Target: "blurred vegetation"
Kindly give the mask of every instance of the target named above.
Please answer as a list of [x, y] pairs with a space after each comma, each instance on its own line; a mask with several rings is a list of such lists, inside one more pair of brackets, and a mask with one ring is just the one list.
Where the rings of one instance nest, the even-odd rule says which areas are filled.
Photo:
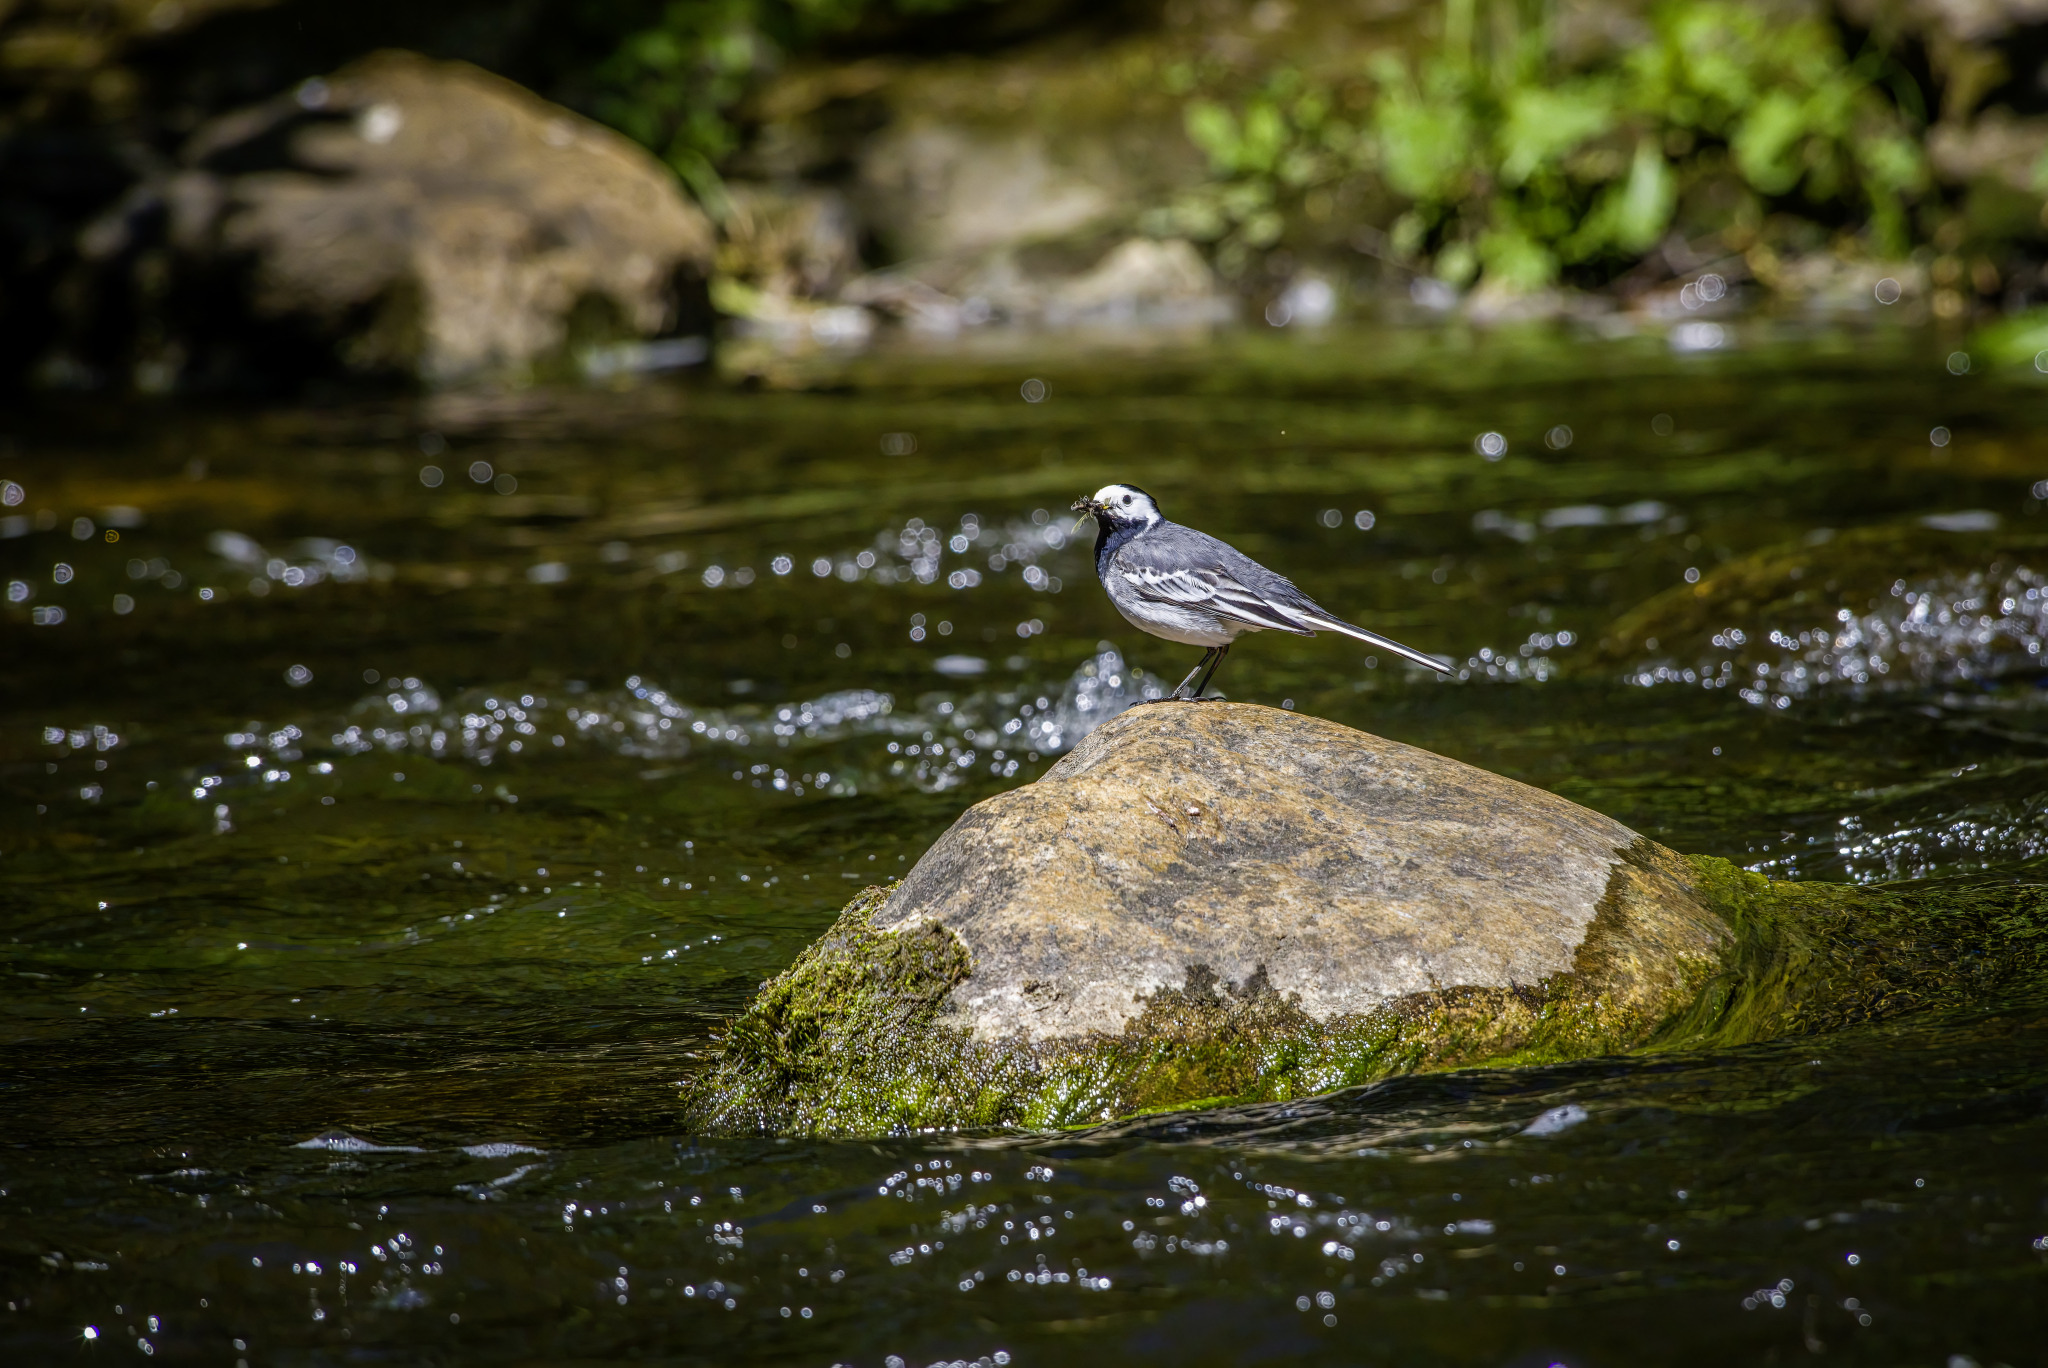
[[[1209, 179], [1142, 213], [1141, 230], [1206, 243], [1230, 275], [1317, 221], [1389, 225], [1372, 249], [1460, 288], [1482, 279], [1510, 290], [1538, 289], [1566, 277], [1597, 284], [1633, 264], [1674, 229], [1717, 232], [1738, 251], [1777, 213], [1858, 235], [1873, 255], [1900, 256], [1925, 232], [1913, 212], [1930, 187], [1919, 88], [1884, 50], [1847, 51], [1841, 31], [1821, 18], [1790, 19], [1739, 0], [1667, 0], [1646, 10], [1647, 39], [1574, 64], [1559, 55], [1556, 0], [1445, 0], [1440, 37], [1414, 56], [1383, 48], [1349, 72], [1305, 53], [1253, 75], [1198, 58], [1161, 63], [1166, 96], [1181, 103], [1186, 134], [1208, 161]], [[735, 113], [747, 92], [792, 56], [845, 46], [851, 37], [1021, 8], [1014, 0], [673, 0], [651, 25], [631, 33], [596, 70], [592, 111], [661, 154], [715, 213], [723, 200], [718, 171], [742, 141]]]
[[[730, 258], [751, 249], [748, 177], [843, 207], [844, 233], [811, 232], [830, 217], [778, 224], [776, 255], [724, 274], [749, 281], [789, 274], [783, 257], [829, 241], [845, 260], [793, 293], [819, 300], [905, 243], [906, 194], [846, 194], [882, 128], [944, 124], [974, 147], [1029, 141], [1109, 207], [1061, 241], [1031, 239], [1032, 271], [1093, 261], [1129, 234], [1193, 240], [1241, 293], [1281, 286], [1307, 261], [1345, 275], [1364, 253], [1455, 288], [1525, 294], [1557, 284], [1628, 292], [1738, 253], [1745, 273], [1774, 289], [1820, 291], [1827, 263], [1921, 253], [1899, 277], [1944, 322], [1997, 302], [2008, 313], [2048, 298], [2040, 257], [2048, 250], [2048, 94], [2038, 53], [2048, 24], [1967, 53], [1973, 71], [2011, 71], [2007, 86], [1964, 82], [1923, 24], [1864, 38], [1799, 0], [1402, 0], [1340, 12], [1277, 0], [454, 0], [435, 6], [368, 0], [343, 8], [303, 0], [0, 0], [0, 377], [41, 366], [55, 336], [80, 357], [121, 355], [177, 255], [85, 256], [87, 227], [177, 164], [193, 133], [215, 120], [387, 46], [476, 63], [614, 126], [661, 156], [725, 230]], [[1987, 338], [1986, 349], [2028, 361], [2048, 346], [2031, 331]], [[1928, 106], [1946, 111], [1930, 138]]]
[[1610, 275], [1659, 243], [1689, 200], [1739, 249], [1772, 210], [1782, 208], [1865, 233], [1873, 251], [1897, 256], [1911, 244], [1911, 207], [1931, 182], [1917, 133], [1917, 93], [1878, 52], [1849, 57], [1833, 27], [1816, 20], [1785, 21], [1741, 3], [1668, 1], [1649, 12], [1649, 40], [1578, 70], [1563, 69], [1555, 56], [1551, 0], [1523, 0], [1497, 8], [1483, 34], [1474, 28], [1474, 0], [1447, 0], [1442, 45], [1413, 64], [1390, 52], [1373, 58], [1363, 97], [1282, 68], [1249, 97], [1233, 102], [1194, 94], [1185, 107], [1186, 130], [1207, 156], [1213, 179], [1148, 216], [1150, 230], [1215, 243], [1226, 270], [1280, 241], [1290, 216], [1359, 177], [1373, 177], [1403, 205], [1386, 238], [1390, 255], [1460, 287], [1480, 277], [1514, 289], [1542, 288], [1572, 267]]
[[1976, 331], [1970, 339], [1970, 349], [1996, 364], [2007, 365], [2030, 363], [2038, 370], [2048, 374], [2048, 308], [2035, 307], [2000, 319]]
[[717, 168], [740, 144], [733, 109], [758, 81], [775, 71], [788, 55], [816, 48], [880, 21], [928, 18], [966, 9], [993, 8], [1004, 0], [670, 0], [653, 24], [629, 33], [594, 73], [593, 113], [660, 154], [715, 214], [725, 201]]

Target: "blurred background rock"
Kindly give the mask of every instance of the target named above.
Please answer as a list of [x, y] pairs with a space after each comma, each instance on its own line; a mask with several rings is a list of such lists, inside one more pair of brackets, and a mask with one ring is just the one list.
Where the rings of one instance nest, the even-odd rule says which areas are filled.
[[2048, 246], [2048, 0], [1342, 0], [1309, 6], [1286, 0], [527, 0], [333, 6], [294, 0], [0, 0], [0, 376], [15, 386], [256, 392], [323, 383], [517, 383], [693, 364], [720, 337], [729, 369], [764, 369], [793, 352], [864, 345], [895, 330], [930, 339], [995, 328], [1205, 329], [1228, 323], [1310, 327], [1347, 313], [1430, 310], [1481, 319], [1567, 314], [1671, 321], [1757, 307], [1886, 309], [1963, 328], [2003, 318], [1999, 346], [2029, 348]]

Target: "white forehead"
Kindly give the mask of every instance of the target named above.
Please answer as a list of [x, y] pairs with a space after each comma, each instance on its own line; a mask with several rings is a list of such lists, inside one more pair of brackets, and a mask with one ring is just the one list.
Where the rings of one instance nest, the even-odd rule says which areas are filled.
[[1123, 484], [1113, 483], [1103, 487], [1094, 494], [1094, 501], [1101, 504], [1119, 505], [1127, 498], [1132, 507], [1151, 507], [1153, 502], [1144, 492]]

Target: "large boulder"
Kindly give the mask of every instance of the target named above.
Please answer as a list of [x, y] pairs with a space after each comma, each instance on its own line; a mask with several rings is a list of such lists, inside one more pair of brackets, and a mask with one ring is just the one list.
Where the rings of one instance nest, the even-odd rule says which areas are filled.
[[1017, 1035], [1036, 1041], [1124, 1031], [1151, 998], [1199, 973], [1240, 990], [1256, 982], [1323, 1022], [1447, 987], [1525, 989], [1574, 970], [1589, 949], [1609, 951], [1615, 938], [1659, 942], [1652, 982], [1620, 981], [1603, 965], [1600, 988], [1655, 1001], [1682, 983], [1684, 962], [1711, 963], [1724, 929], [1698, 899], [1681, 864], [1611, 818], [1481, 769], [1328, 722], [1247, 704], [1133, 709], [1091, 735], [1038, 782], [975, 806], [921, 860], [874, 917], [881, 932], [942, 926], [962, 941], [975, 972], [953, 990], [941, 1019], [987, 1041]]
[[163, 223], [175, 259], [209, 312], [221, 310], [228, 291], [259, 321], [292, 324], [356, 372], [410, 374], [432, 385], [481, 378], [518, 380], [563, 359], [572, 346], [657, 336], [690, 319], [713, 263], [713, 228], [656, 158], [618, 134], [473, 66], [388, 51], [201, 128], [184, 150], [182, 168], [149, 181], [86, 233], [86, 254], [110, 258], [135, 250], [138, 238]]
[[971, 808], [894, 889], [870, 889], [731, 1026], [718, 1061], [687, 1090], [686, 1109], [708, 1129], [870, 1133], [938, 1126], [1074, 1126], [1146, 1110], [1301, 1096], [1412, 1070], [1554, 1061], [1643, 1048], [1736, 1043], [1948, 1000], [2042, 970], [2048, 899], [2006, 887], [1898, 894], [1771, 883], [1716, 860], [1683, 857], [1586, 808], [1479, 769], [1313, 718], [1237, 703], [1137, 707], [1098, 729], [1040, 780]]

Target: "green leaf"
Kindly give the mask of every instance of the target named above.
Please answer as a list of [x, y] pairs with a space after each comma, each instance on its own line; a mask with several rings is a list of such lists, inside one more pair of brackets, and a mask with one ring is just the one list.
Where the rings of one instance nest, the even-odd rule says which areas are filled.
[[1644, 137], [1638, 142], [1628, 181], [1621, 191], [1613, 230], [1616, 243], [1630, 252], [1646, 252], [1662, 237], [1671, 220], [1676, 201], [1676, 181], [1669, 165], [1658, 149], [1654, 138]]
[[1270, 247], [1279, 241], [1284, 231], [1284, 221], [1279, 214], [1271, 211], [1265, 211], [1249, 217], [1241, 229], [1244, 241], [1253, 248], [1264, 249]]
[[1471, 244], [1460, 240], [1447, 244], [1437, 253], [1434, 263], [1434, 274], [1439, 278], [1453, 285], [1461, 287], [1470, 282], [1478, 269], [1478, 257]]
[[1588, 141], [1612, 130], [1617, 118], [1613, 88], [1605, 83], [1582, 82], [1554, 88], [1531, 87], [1512, 91], [1507, 98], [1505, 119], [1499, 138], [1501, 152], [1500, 181], [1510, 186], [1520, 186], [1541, 166], [1554, 163]]
[[1188, 104], [1184, 112], [1184, 126], [1190, 139], [1207, 157], [1213, 171], [1219, 174], [1229, 174], [1238, 167], [1241, 143], [1237, 121], [1230, 111], [1212, 101], [1196, 100]]
[[1920, 145], [1902, 134], [1895, 132], [1858, 137], [1850, 145], [1864, 177], [1874, 189], [1895, 194], [1910, 194], [1922, 190], [1928, 182], [1928, 167]]
[[1398, 217], [1389, 231], [1389, 246], [1398, 258], [1405, 259], [1413, 257], [1421, 250], [1429, 231], [1429, 225], [1421, 215], [1410, 211]]
[[1516, 228], [1490, 230], [1481, 235], [1478, 252], [1487, 282], [1520, 292], [1534, 291], [1549, 285], [1556, 279], [1560, 263], [1554, 253]]
[[1447, 102], [1425, 102], [1392, 94], [1381, 101], [1378, 125], [1382, 171], [1390, 188], [1414, 200], [1438, 200], [1448, 198], [1453, 187], [1463, 179], [1473, 142], [1470, 118], [1461, 106]]
[[1288, 141], [1287, 126], [1277, 108], [1265, 101], [1256, 101], [1248, 108], [1245, 115], [1237, 168], [1241, 172], [1271, 173]]
[[1276, 169], [1277, 178], [1288, 187], [1298, 189], [1327, 178], [1328, 173], [1327, 158], [1308, 148], [1291, 148], [1283, 154]]
[[1803, 103], [1785, 90], [1773, 90], [1758, 100], [1738, 124], [1730, 142], [1737, 169], [1754, 188], [1767, 195], [1784, 195], [1796, 186], [1804, 169], [1798, 154], [1810, 127]]
[[1676, 199], [1675, 176], [1651, 136], [1639, 139], [1627, 181], [1604, 192], [1565, 245], [1566, 256], [1575, 260], [1586, 260], [1616, 251], [1639, 255], [1655, 245], [1670, 223]]
[[2048, 349], [2048, 308], [2035, 308], [2005, 318], [1978, 331], [1970, 339], [1969, 350], [1983, 355], [1995, 362], [2013, 364], [2031, 361]]

